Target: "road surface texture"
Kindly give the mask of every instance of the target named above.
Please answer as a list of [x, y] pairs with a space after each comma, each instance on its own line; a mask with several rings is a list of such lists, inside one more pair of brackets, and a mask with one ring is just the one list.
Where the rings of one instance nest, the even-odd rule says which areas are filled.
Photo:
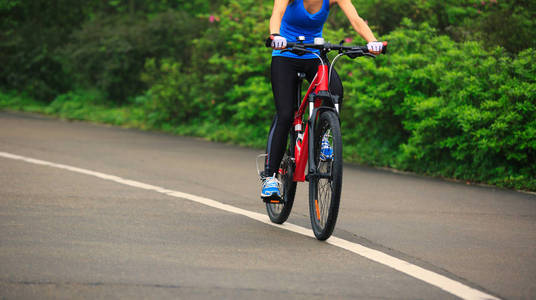
[[[255, 168], [255, 158], [261, 151], [208, 142], [198, 139], [77, 122], [68, 122], [35, 115], [0, 112], [0, 266], [0, 299], [70, 299], [74, 298], [139, 299], [221, 299], [445, 299], [470, 298], [439, 287], [337, 246], [238, 214], [153, 190], [117, 183], [114, 177], [214, 200], [248, 212], [265, 214], [265, 208], [259, 197], [259, 182]], [[536, 299], [536, 195], [464, 184], [380, 170], [346, 165], [344, 171], [343, 192], [339, 218], [334, 237], [375, 250], [444, 277], [489, 296], [505, 299]], [[288, 222], [309, 229], [306, 183], [300, 183], [294, 208]], [[35, 163], [29, 158], [115, 176], [110, 180], [63, 168]]]

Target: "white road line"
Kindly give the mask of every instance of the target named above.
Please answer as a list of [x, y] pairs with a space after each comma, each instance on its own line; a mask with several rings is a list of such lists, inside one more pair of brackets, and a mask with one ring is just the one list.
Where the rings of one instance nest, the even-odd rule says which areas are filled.
[[[446, 277], [384, 253], [337, 237], [332, 237], [326, 241], [332, 245], [349, 251], [394, 269], [439, 288], [463, 299], [499, 299], [493, 296]], [[34, 164], [48, 166], [88, 175], [115, 182], [129, 186], [157, 192], [174, 197], [188, 200], [229, 212], [245, 216], [263, 223], [291, 231], [303, 235], [314, 238], [313, 234], [309, 229], [288, 223], [281, 225], [273, 224], [266, 215], [246, 210], [219, 202], [214, 200], [194, 195], [167, 189], [160, 187], [103, 173], [75, 167], [17, 155], [0, 151], [0, 157], [23, 161]]]

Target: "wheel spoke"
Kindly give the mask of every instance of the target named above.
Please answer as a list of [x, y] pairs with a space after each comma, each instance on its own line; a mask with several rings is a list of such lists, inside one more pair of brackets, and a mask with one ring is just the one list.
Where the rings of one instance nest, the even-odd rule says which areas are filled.
[[[320, 212], [320, 217], [318, 218], [320, 227], [323, 229], [326, 224], [329, 213], [329, 210], [331, 202], [332, 190], [331, 183], [331, 179], [321, 178], [323, 179], [318, 179], [317, 185], [318, 195], [319, 208]], [[323, 161], [317, 160], [318, 173], [327, 174], [331, 175], [331, 168], [332, 160], [328, 161]], [[326, 136], [331, 146], [333, 145], [331, 131], [331, 129], [323, 127], [320, 133], [321, 138]], [[321, 147], [317, 147], [318, 150]]]

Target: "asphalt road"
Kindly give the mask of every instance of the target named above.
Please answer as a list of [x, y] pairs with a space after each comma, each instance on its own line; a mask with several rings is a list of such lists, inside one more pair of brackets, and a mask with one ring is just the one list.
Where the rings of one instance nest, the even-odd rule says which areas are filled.
[[[327, 243], [239, 215], [183, 199], [49, 166], [45, 166], [0, 156], [0, 299], [151, 298], [314, 299], [456, 299], [453, 294], [389, 267]], [[536, 195], [463, 184], [381, 170], [345, 165], [341, 212], [334, 236], [377, 250], [496, 297], [507, 299], [536, 299]], [[259, 183], [255, 169], [255, 158], [259, 151], [183, 137], [76, 122], [66, 122], [34, 115], [0, 112], [0, 152], [13, 154], [90, 170], [211, 199], [252, 212], [266, 213], [259, 196]], [[300, 184], [294, 209], [288, 222], [308, 228], [307, 184]]]

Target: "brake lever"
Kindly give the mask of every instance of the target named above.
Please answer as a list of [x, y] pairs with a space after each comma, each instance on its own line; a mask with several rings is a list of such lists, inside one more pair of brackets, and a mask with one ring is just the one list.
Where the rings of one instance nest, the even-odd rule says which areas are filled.
[[301, 54], [302, 50], [298, 47], [293, 47], [291, 48], [285, 48], [280, 50], [281, 53], [286, 52], [291, 52], [297, 54], [298, 54], [299, 51]]
[[371, 57], [376, 59], [377, 55], [371, 53], [365, 52], [361, 50], [353, 50], [345, 53], [346, 55], [352, 59], [354, 59], [358, 57], [365, 56]]
[[307, 49], [302, 46], [298, 44], [298, 45], [293, 46], [291, 49], [286, 49], [286, 50], [291, 52], [297, 55], [301, 56], [309, 52], [311, 52], [307, 50]]
[[345, 56], [346, 54], [349, 58], [354, 59], [361, 56], [363, 56], [366, 54], [361, 50], [352, 50], [345, 52]]

